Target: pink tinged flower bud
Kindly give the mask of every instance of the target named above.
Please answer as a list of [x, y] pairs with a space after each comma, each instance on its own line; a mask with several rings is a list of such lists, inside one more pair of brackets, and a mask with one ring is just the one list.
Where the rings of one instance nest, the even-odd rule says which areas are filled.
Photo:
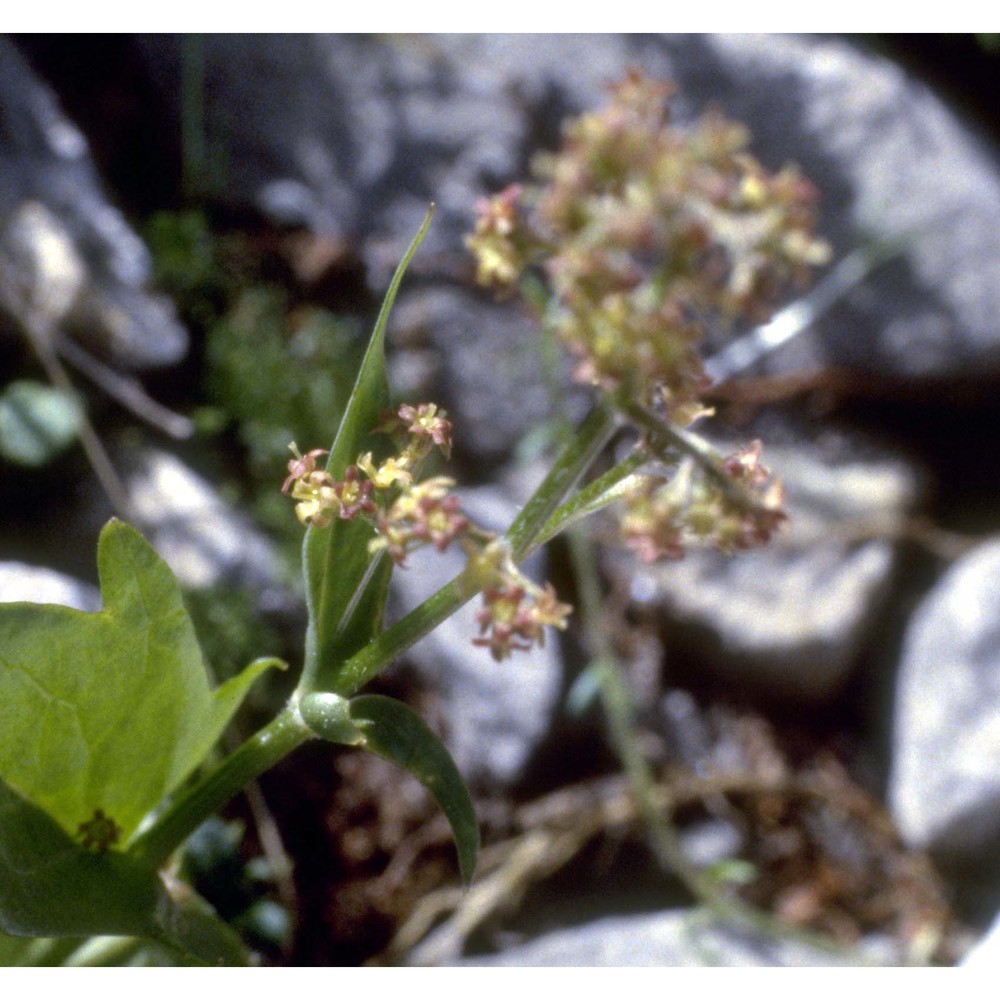
[[420, 404], [415, 408], [408, 404], [401, 405], [398, 412], [399, 418], [408, 425], [407, 430], [413, 435], [430, 439], [439, 447], [446, 458], [450, 458], [452, 423], [446, 418], [447, 414], [433, 403]]
[[282, 493], [288, 493], [294, 481], [306, 478], [314, 472], [317, 458], [323, 455], [329, 455], [328, 451], [324, 449], [314, 449], [303, 456], [298, 451], [297, 446], [293, 443], [289, 446], [295, 457], [287, 463], [287, 467], [290, 473], [284, 482], [282, 489]]

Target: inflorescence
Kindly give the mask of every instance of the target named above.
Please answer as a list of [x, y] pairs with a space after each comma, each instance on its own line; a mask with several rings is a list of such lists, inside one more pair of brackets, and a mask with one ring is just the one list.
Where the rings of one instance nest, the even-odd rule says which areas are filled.
[[[699, 352], [710, 327], [764, 320], [784, 285], [804, 282], [811, 268], [827, 262], [830, 248], [813, 234], [817, 189], [792, 165], [770, 174], [747, 152], [749, 136], [744, 127], [712, 112], [684, 130], [672, 125], [667, 108], [674, 87], [633, 71], [613, 86], [607, 107], [567, 122], [560, 150], [536, 159], [534, 185], [513, 185], [479, 204], [478, 222], [466, 243], [476, 258], [478, 282], [502, 292], [524, 290], [540, 276], [548, 290], [544, 320], [576, 360], [574, 379], [598, 388], [642, 434], [638, 446], [670, 473], [635, 475], [625, 496], [619, 525], [625, 542], [644, 560], [680, 557], [691, 544], [710, 545], [726, 552], [765, 544], [784, 520], [782, 484], [762, 465], [759, 441], [726, 457], [683, 429], [712, 412], [701, 400], [709, 383]], [[298, 520], [320, 529], [337, 519], [365, 518], [374, 529], [370, 552], [385, 552], [401, 567], [412, 550], [429, 544], [442, 551], [457, 540], [467, 554], [466, 581], [484, 594], [476, 642], [498, 659], [543, 643], [545, 626], [564, 629], [571, 607], [560, 602], [550, 584], [540, 587], [520, 573], [503, 541], [476, 526], [461, 508], [448, 476], [419, 477], [420, 466], [434, 448], [449, 457], [452, 425], [434, 404], [400, 407], [375, 429], [394, 436], [397, 450], [383, 461], [362, 453], [339, 480], [316, 464], [326, 451], [294, 452], [283, 490], [295, 499]]]
[[376, 429], [395, 438], [397, 451], [378, 463], [370, 451], [359, 456], [339, 480], [316, 463], [329, 452], [319, 448], [302, 455], [292, 443], [293, 458], [288, 464], [289, 474], [281, 489], [296, 501], [296, 513], [301, 523], [322, 529], [337, 519], [365, 518], [376, 530], [368, 549], [373, 555], [385, 551], [398, 566], [404, 566], [409, 553], [428, 544], [442, 552], [457, 540], [469, 556], [466, 573], [483, 592], [483, 608], [476, 617], [481, 630], [474, 643], [488, 648], [496, 661], [505, 659], [514, 651], [544, 645], [544, 626], [565, 629], [572, 607], [558, 602], [550, 583], [541, 588], [517, 569], [504, 542], [476, 525], [462, 510], [458, 497], [451, 492], [456, 482], [445, 475], [419, 479], [420, 466], [436, 447], [446, 458], [450, 455], [452, 426], [445, 412], [432, 404], [405, 405], [385, 415]]
[[[805, 282], [810, 269], [829, 260], [830, 248], [813, 234], [818, 190], [792, 165], [770, 174], [749, 154], [747, 129], [713, 111], [683, 130], [671, 123], [667, 104], [675, 87], [633, 71], [613, 86], [607, 106], [567, 122], [560, 149], [535, 159], [535, 184], [511, 186], [479, 204], [477, 224], [466, 242], [477, 261], [477, 281], [502, 293], [524, 288], [526, 279], [542, 278], [550, 297], [543, 319], [577, 361], [573, 378], [683, 429], [713, 412], [701, 402], [709, 384], [699, 351], [711, 326], [723, 330], [738, 321], [759, 322], [767, 316], [783, 286]], [[732, 458], [672, 457], [673, 475], [639, 477], [621, 518], [624, 537], [643, 559], [680, 556], [690, 543], [710, 544], [726, 551], [765, 543], [783, 519], [781, 486], [760, 465], [760, 445], [755, 443]]]

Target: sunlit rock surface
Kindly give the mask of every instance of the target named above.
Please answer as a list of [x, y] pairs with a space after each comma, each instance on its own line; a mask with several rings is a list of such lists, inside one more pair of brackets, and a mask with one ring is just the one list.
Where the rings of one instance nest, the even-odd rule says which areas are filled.
[[995, 847], [1000, 833], [1000, 641], [1000, 545], [992, 541], [979, 546], [952, 566], [917, 608], [907, 630], [898, 672], [889, 801], [902, 833], [910, 842], [951, 860], [997, 868]]
[[46, 337], [62, 333], [124, 367], [140, 368], [174, 364], [186, 354], [188, 338], [169, 301], [146, 291], [152, 265], [145, 246], [104, 192], [83, 134], [64, 116], [53, 93], [33, 72], [11, 41], [0, 37], [0, 324], [0, 330]]
[[763, 460], [786, 484], [788, 520], [766, 548], [726, 556], [712, 551], [689, 551], [684, 558], [643, 565], [634, 554], [611, 548], [607, 559], [613, 573], [626, 581], [634, 603], [647, 611], [662, 614], [671, 642], [681, 642], [737, 691], [773, 695], [786, 702], [821, 703], [836, 695], [849, 677], [861, 647], [890, 604], [900, 529], [919, 494], [918, 474], [902, 460], [875, 448], [864, 438], [829, 433], [816, 440], [766, 445]]

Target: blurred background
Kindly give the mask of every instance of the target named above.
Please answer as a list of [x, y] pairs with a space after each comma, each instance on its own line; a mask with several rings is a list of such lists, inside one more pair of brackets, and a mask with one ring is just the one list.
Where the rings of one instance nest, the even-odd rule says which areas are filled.
[[[706, 555], [643, 568], [595, 524], [592, 565], [628, 715], [629, 746], [652, 766], [660, 818], [651, 825], [630, 793], [618, 746], [584, 680], [594, 638], [579, 620], [560, 642], [500, 666], [471, 645], [474, 608], [426, 639], [378, 683], [416, 706], [444, 738], [477, 797], [485, 849], [479, 882], [462, 894], [446, 826], [421, 787], [374, 756], [307, 746], [192, 838], [183, 864], [198, 888], [271, 964], [892, 964], [991, 961], [989, 930], [1000, 908], [1000, 220], [1000, 36], [249, 36], [0, 36], [0, 597], [99, 607], [93, 550], [101, 524], [116, 512], [139, 527], [179, 575], [211, 668], [221, 680], [259, 654], [301, 660], [300, 528], [280, 488], [292, 439], [304, 450], [327, 445], [389, 277], [433, 200], [438, 215], [401, 292], [389, 334], [389, 379], [399, 401], [442, 403], [455, 423], [454, 473], [464, 504], [483, 525], [503, 530], [543, 471], [562, 414], [578, 415], [585, 400], [524, 312], [477, 289], [465, 246], [478, 198], [528, 176], [533, 155], [557, 145], [563, 120], [602, 103], [606, 85], [634, 66], [678, 84], [678, 123], [716, 106], [751, 129], [751, 150], [770, 170], [795, 161], [823, 193], [820, 229], [835, 251], [814, 292], [803, 292], [783, 343], [750, 357], [715, 393], [711, 437], [734, 445], [762, 437], [767, 464], [786, 481], [791, 526], [767, 551], [729, 559]], [[664, 835], [722, 892], [754, 908], [749, 927], [718, 924], [655, 846]], [[390, 614], [409, 608], [461, 567], [443, 556], [397, 574]], [[557, 543], [534, 568], [580, 605], [579, 554]], [[281, 677], [258, 690], [232, 741], [272, 716], [289, 689]], [[166, 961], [148, 949], [135, 962]]]

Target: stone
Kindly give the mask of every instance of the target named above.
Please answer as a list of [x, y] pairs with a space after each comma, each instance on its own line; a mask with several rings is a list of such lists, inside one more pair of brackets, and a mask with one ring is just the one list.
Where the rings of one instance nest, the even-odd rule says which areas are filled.
[[145, 290], [152, 270], [148, 251], [103, 190], [85, 138], [62, 112], [53, 93], [33, 72], [11, 41], [0, 37], [0, 315], [33, 337], [67, 335], [125, 368], [143, 368], [174, 364], [186, 354], [188, 338], [168, 300]]
[[575, 927], [552, 931], [525, 943], [508, 948], [496, 955], [468, 957], [457, 964], [465, 966], [544, 967], [802, 967], [894, 964], [900, 960], [887, 940], [873, 938], [844, 951], [825, 951], [791, 938], [763, 937], [712, 920], [706, 913], [690, 910], [669, 910], [658, 913], [606, 917]]
[[0, 603], [26, 602], [61, 605], [88, 612], [100, 611], [102, 604], [100, 593], [97, 587], [46, 567], [34, 566], [18, 562], [0, 562]]
[[288, 607], [290, 596], [282, 585], [278, 557], [268, 539], [252, 526], [251, 522], [225, 502], [212, 485], [172, 454], [149, 448], [129, 459], [126, 487], [136, 525], [185, 587], [195, 589], [226, 583], [239, 587], [245, 586], [258, 591], [261, 609], [281, 611]]
[[1000, 365], [1000, 341], [995, 322], [1000, 292], [1000, 232], [990, 223], [1000, 211], [1000, 173], [994, 145], [950, 108], [932, 90], [892, 62], [841, 39], [744, 35], [708, 36], [674, 48], [678, 77], [690, 101], [702, 103], [711, 87], [711, 100], [751, 128], [755, 153], [768, 165], [795, 160], [822, 192], [822, 229], [840, 259], [858, 246], [886, 241], [900, 244], [900, 255], [870, 274], [823, 317], [768, 361], [767, 370], [785, 372], [820, 366], [842, 366], [890, 379], [959, 378], [980, 383]]
[[690, 550], [683, 558], [645, 565], [623, 549], [609, 548], [606, 560], [612, 574], [628, 582], [632, 599], [639, 608], [666, 617], [671, 641], [681, 643], [712, 671], [744, 690], [775, 697], [786, 703], [819, 704], [831, 701], [842, 689], [864, 643], [890, 603], [897, 542], [894, 536], [920, 494], [919, 476], [909, 465], [862, 438], [828, 431], [813, 441], [765, 433], [764, 462], [786, 484], [788, 521], [766, 548], [727, 555], [705, 550]]
[[1000, 730], [1000, 544], [986, 541], [953, 564], [915, 610], [905, 635], [897, 674], [888, 801], [901, 833], [910, 844], [929, 850], [946, 863], [961, 864], [983, 882], [988, 868], [996, 875], [995, 847], [1000, 831]]

